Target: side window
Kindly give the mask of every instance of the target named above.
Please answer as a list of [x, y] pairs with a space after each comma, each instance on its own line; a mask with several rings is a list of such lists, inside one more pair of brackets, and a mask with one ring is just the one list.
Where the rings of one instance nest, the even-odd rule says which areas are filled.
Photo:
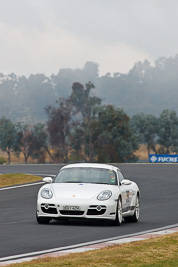
[[124, 180], [123, 174], [118, 170], [118, 172], [117, 170], [119, 180], [121, 183], [123, 179]]

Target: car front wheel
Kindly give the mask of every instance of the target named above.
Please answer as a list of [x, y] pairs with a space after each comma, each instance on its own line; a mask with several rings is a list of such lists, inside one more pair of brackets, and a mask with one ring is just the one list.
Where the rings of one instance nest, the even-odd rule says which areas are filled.
[[120, 196], [117, 203], [116, 212], [116, 217], [114, 223], [115, 225], [120, 226], [122, 222], [122, 202]]
[[135, 205], [135, 209], [134, 214], [135, 215], [124, 218], [125, 221], [128, 222], [137, 222], [139, 220], [140, 212], [139, 197], [137, 194]]

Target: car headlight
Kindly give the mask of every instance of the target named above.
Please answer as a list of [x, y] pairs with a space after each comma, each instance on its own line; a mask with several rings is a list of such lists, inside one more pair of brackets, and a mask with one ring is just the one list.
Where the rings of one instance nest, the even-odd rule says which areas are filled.
[[97, 199], [101, 201], [106, 200], [107, 200], [111, 197], [112, 193], [110, 190], [106, 190], [102, 192], [97, 196]]
[[47, 188], [44, 188], [41, 192], [41, 196], [46, 199], [49, 199], [53, 197], [53, 194], [51, 190]]

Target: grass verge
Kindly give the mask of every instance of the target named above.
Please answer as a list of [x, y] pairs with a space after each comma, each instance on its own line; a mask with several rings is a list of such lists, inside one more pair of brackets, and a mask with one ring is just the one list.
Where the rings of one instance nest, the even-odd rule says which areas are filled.
[[4, 174], [0, 175], [0, 187], [2, 187], [14, 185], [28, 183], [38, 181], [42, 179], [41, 177], [37, 176], [30, 175], [26, 174], [22, 174], [19, 173], [15, 174]]
[[84, 253], [71, 254], [54, 258], [47, 257], [42, 259], [34, 260], [30, 262], [8, 265], [11, 267], [61, 267], [67, 266], [80, 267], [117, 267], [125, 266], [138, 267], [167, 267], [169, 266], [174, 267], [178, 267], [178, 233], [162, 236], [157, 238], [153, 238], [143, 241], [134, 242], [126, 244], [118, 245], [114, 245], [114, 246]]

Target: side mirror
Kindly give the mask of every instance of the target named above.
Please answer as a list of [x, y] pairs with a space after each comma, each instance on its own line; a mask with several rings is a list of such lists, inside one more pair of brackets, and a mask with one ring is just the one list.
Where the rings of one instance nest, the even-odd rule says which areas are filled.
[[132, 182], [130, 180], [126, 179], [124, 179], [123, 181], [122, 179], [121, 185], [131, 185]]
[[43, 182], [48, 183], [52, 183], [53, 179], [50, 177], [46, 177], [42, 179]]

